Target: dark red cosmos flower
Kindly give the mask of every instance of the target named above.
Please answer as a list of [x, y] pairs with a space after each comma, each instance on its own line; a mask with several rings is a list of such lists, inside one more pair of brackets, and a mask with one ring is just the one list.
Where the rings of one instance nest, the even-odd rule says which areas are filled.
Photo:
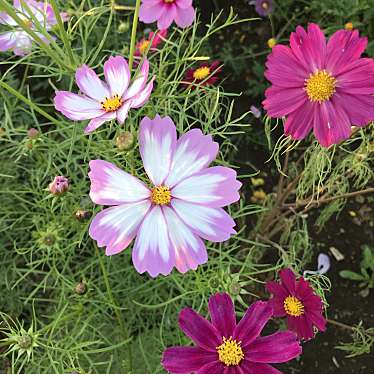
[[153, 51], [166, 39], [168, 31], [166, 28], [165, 30], [161, 30], [156, 32], [157, 33], [152, 32], [151, 31], [148, 37], [149, 38], [143, 38], [137, 42], [134, 55], [137, 57], [144, 55], [147, 50]]
[[225, 293], [218, 293], [210, 297], [209, 304], [209, 310], [211, 318], [211, 323], [190, 308], [183, 309], [179, 316], [179, 325], [185, 334], [195, 342], [197, 346], [175, 347], [167, 348], [164, 352], [162, 360], [163, 367], [169, 372], [175, 374], [187, 374], [191, 373], [204, 374], [280, 374], [282, 373], [268, 364], [286, 362], [300, 355], [302, 350], [295, 334], [289, 331], [276, 333], [268, 336], [260, 336], [261, 332], [273, 314], [272, 306], [268, 303], [260, 301], [252, 304], [238, 324], [236, 322], [236, 317], [233, 303], [229, 295]]
[[205, 62], [199, 65], [199, 67], [195, 69], [193, 68], [187, 69], [184, 80], [184, 85], [193, 88], [197, 85], [205, 86], [214, 85], [216, 84], [219, 78], [219, 73], [221, 72], [220, 61], [214, 61], [210, 63]]
[[283, 317], [287, 316], [287, 323], [289, 330], [296, 332], [299, 338], [307, 340], [314, 337], [313, 325], [319, 330], [324, 332], [326, 328], [326, 321], [323, 315], [323, 304], [321, 298], [315, 294], [313, 289], [307, 281], [302, 276], [297, 282], [292, 269], [283, 269], [280, 273], [281, 283], [271, 281], [267, 283], [266, 288], [269, 293], [273, 294], [273, 298], [270, 301], [273, 307], [275, 317]]

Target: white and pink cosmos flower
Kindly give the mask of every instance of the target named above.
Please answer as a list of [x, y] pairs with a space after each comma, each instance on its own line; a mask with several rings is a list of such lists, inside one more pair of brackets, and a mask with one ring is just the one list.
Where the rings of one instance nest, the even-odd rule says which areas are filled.
[[[13, 30], [0, 34], [0, 51], [5, 51], [12, 50], [15, 55], [23, 56], [31, 52], [32, 46], [33, 38], [18, 25], [16, 21], [5, 12], [0, 12], [0, 24], [12, 27]], [[54, 26], [57, 22], [52, 6], [46, 1], [23, 0], [23, 2], [30, 10], [30, 11], [37, 21], [48, 31]], [[44, 35], [37, 31], [33, 20], [26, 7], [22, 4], [20, 0], [14, 0], [13, 5], [18, 17], [24, 22], [26, 26], [33, 30], [44, 43], [49, 44], [50, 42]], [[67, 21], [68, 17], [66, 13], [59, 13], [63, 21]]]
[[81, 66], [76, 72], [76, 82], [80, 90], [84, 94], [77, 94], [67, 91], [56, 91], [56, 95], [54, 99], [55, 108], [69, 118], [76, 121], [90, 119], [89, 125], [85, 128], [85, 133], [90, 133], [95, 130], [107, 121], [115, 119], [121, 124], [123, 124], [131, 108], [138, 108], [144, 105], [148, 100], [153, 88], [154, 77], [147, 84], [149, 71], [149, 63], [147, 59], [144, 60], [138, 74], [137, 74], [130, 85], [130, 70], [127, 61], [121, 56], [111, 57], [104, 63], [104, 74], [106, 82], [102, 81], [93, 70], [86, 65]]
[[168, 275], [174, 267], [183, 273], [206, 262], [208, 258], [203, 239], [213, 242], [223, 242], [236, 233], [234, 229], [235, 222], [223, 207], [239, 200], [239, 191], [241, 184], [236, 178], [236, 172], [231, 168], [220, 166], [209, 167], [210, 163], [216, 158], [219, 148], [210, 135], [205, 135], [198, 129], [191, 130], [184, 134], [177, 140], [176, 128], [170, 117], [161, 118], [158, 114], [153, 120], [146, 116], [141, 122], [139, 132], [139, 145], [144, 168], [150, 180], [151, 187], [109, 162], [101, 160], [90, 160], [91, 200], [97, 204], [111, 206], [97, 214], [90, 225], [89, 234], [97, 242], [99, 247], [106, 247], [106, 255], [114, 255], [124, 250], [135, 239], [132, 255], [134, 266], [139, 273], [148, 272], [153, 278], [160, 274]]

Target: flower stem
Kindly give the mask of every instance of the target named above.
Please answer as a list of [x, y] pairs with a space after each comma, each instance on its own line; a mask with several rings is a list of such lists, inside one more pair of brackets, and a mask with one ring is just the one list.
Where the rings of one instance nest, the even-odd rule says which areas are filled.
[[130, 72], [132, 69], [133, 61], [135, 48], [136, 38], [136, 34], [138, 21], [140, 5], [140, 0], [136, 0], [136, 2], [134, 16], [132, 27], [131, 40], [130, 47], [129, 66]]

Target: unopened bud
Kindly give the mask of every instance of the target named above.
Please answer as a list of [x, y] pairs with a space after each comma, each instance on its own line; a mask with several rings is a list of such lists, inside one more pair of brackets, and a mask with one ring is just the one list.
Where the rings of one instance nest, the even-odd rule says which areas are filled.
[[230, 285], [230, 292], [231, 294], [236, 296], [240, 294], [241, 289], [241, 285], [237, 282], [235, 282]]
[[31, 347], [32, 345], [32, 337], [27, 334], [28, 335], [23, 335], [18, 338], [18, 345], [23, 349], [27, 349]]
[[272, 49], [277, 43], [277, 40], [274, 38], [270, 38], [267, 42], [268, 47]]
[[129, 23], [127, 22], [121, 22], [118, 27], [118, 32], [120, 33], [124, 33], [129, 30]]
[[131, 149], [134, 144], [134, 137], [132, 133], [128, 131], [123, 131], [117, 136], [116, 141], [117, 148], [121, 151], [127, 151]]
[[30, 128], [29, 130], [28, 128], [27, 135], [28, 137], [33, 140], [37, 139], [39, 136], [39, 132], [38, 130], [34, 128]]
[[354, 26], [352, 22], [349, 22], [345, 24], [344, 27], [346, 30], [352, 31]]
[[6, 133], [6, 130], [4, 128], [0, 128], [0, 138], [4, 137]]
[[91, 212], [90, 212], [86, 210], [77, 210], [75, 213], [75, 218], [80, 221], [82, 221], [90, 217], [91, 216]]
[[62, 176], [56, 176], [53, 181], [49, 184], [49, 187], [48, 187], [51, 194], [56, 195], [60, 195], [67, 191], [69, 187], [69, 181], [66, 177]]
[[87, 288], [85, 284], [83, 282], [79, 282], [75, 287], [75, 293], [79, 295], [83, 295], [87, 292]]

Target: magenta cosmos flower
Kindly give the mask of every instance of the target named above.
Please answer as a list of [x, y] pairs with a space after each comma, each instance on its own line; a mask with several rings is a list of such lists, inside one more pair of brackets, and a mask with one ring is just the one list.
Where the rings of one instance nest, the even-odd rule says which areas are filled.
[[149, 38], [143, 38], [139, 41], [137, 42], [135, 51], [134, 55], [138, 57], [143, 55], [147, 52], [148, 48], [150, 52], [155, 51], [160, 44], [166, 39], [168, 31], [166, 30], [161, 30], [155, 33], [151, 31], [148, 37]]
[[[13, 30], [0, 34], [0, 51], [12, 50], [15, 55], [23, 56], [31, 52], [33, 39], [30, 35], [21, 29], [13, 19], [6, 12], [0, 12], [0, 24], [12, 27]], [[24, 3], [29, 7], [32, 14], [35, 18], [48, 32], [57, 22], [51, 5], [44, 1], [24, 0]], [[27, 26], [31, 29], [42, 39], [44, 43], [49, 44], [50, 41], [42, 34], [36, 31], [35, 23], [26, 9], [22, 4], [20, 0], [13, 0], [13, 6], [19, 18], [23, 20]], [[66, 13], [61, 13], [62, 21], [66, 21], [68, 18]]]
[[280, 371], [269, 365], [269, 363], [283, 363], [291, 360], [300, 355], [302, 350], [295, 334], [289, 331], [276, 333], [268, 336], [260, 336], [261, 332], [271, 317], [273, 311], [269, 303], [259, 301], [251, 305], [240, 322], [236, 324], [236, 317], [233, 303], [229, 295], [225, 293], [219, 293], [210, 297], [209, 304], [211, 323], [190, 308], [183, 309], [179, 316], [179, 325], [185, 334], [194, 341], [197, 346], [193, 347], [172, 347], [165, 350], [162, 360], [162, 364], [167, 371], [174, 374], [187, 374], [191, 373], [206, 374], [280, 374]]
[[157, 26], [159, 30], [167, 29], [174, 21], [178, 26], [183, 28], [191, 25], [195, 18], [195, 11], [192, 5], [192, 0], [142, 0], [142, 2], [139, 13], [139, 20], [145, 23], [152, 23], [157, 21]]
[[56, 95], [54, 99], [55, 108], [71, 120], [84, 120], [91, 119], [88, 125], [85, 129], [85, 133], [89, 133], [95, 130], [107, 121], [117, 118], [118, 123], [123, 124], [131, 108], [138, 108], [142, 106], [147, 102], [152, 91], [154, 78], [147, 84], [149, 68], [149, 63], [147, 59], [144, 60], [139, 73], [130, 85], [130, 72], [127, 61], [122, 56], [110, 57], [104, 64], [104, 73], [106, 84], [101, 80], [92, 69], [85, 64], [76, 71], [76, 82], [83, 95], [79, 95], [68, 91], [56, 91]]
[[218, 154], [218, 144], [212, 141], [211, 136], [206, 136], [198, 129], [190, 130], [177, 140], [176, 128], [172, 120], [168, 117], [161, 118], [158, 114], [154, 120], [146, 117], [141, 121], [139, 132], [140, 151], [145, 170], [152, 184], [150, 188], [141, 181], [106, 161], [94, 160], [90, 162], [91, 196], [92, 201], [98, 204], [114, 206], [100, 212], [92, 221], [89, 231], [90, 236], [97, 241], [100, 247], [106, 247], [106, 255], [113, 255], [123, 251], [136, 236], [132, 255], [133, 263], [139, 273], [148, 272], [152, 277], [169, 274], [174, 266], [183, 273], [207, 261], [207, 254], [205, 246], [201, 238], [216, 242], [226, 241], [234, 232], [235, 221], [221, 208], [238, 200], [241, 183], [236, 180], [236, 172], [229, 168], [220, 166], [208, 167]]
[[327, 44], [323, 33], [317, 24], [310, 24], [307, 31], [298, 25], [295, 33], [291, 33], [290, 48], [283, 45], [276, 45], [267, 59], [265, 76], [273, 85], [265, 91], [266, 99], [263, 104], [270, 117], [286, 117], [285, 128], [285, 134], [299, 140], [305, 138], [312, 129], [320, 144], [325, 147], [338, 143], [350, 137], [351, 133], [351, 125], [362, 127], [374, 119], [374, 60], [370, 58], [360, 58], [367, 45], [367, 39], [359, 37], [358, 31], [340, 30], [332, 35]]
[[299, 338], [307, 340], [314, 337], [313, 324], [319, 331], [325, 331], [326, 327], [326, 321], [323, 315], [323, 304], [321, 298], [315, 294], [312, 288], [307, 281], [306, 282], [302, 276], [297, 282], [293, 270], [285, 269], [280, 272], [281, 283], [273, 281], [268, 282], [266, 286], [267, 290], [274, 296], [270, 301], [272, 303], [275, 317], [287, 317], [287, 324], [289, 329], [297, 333]]

